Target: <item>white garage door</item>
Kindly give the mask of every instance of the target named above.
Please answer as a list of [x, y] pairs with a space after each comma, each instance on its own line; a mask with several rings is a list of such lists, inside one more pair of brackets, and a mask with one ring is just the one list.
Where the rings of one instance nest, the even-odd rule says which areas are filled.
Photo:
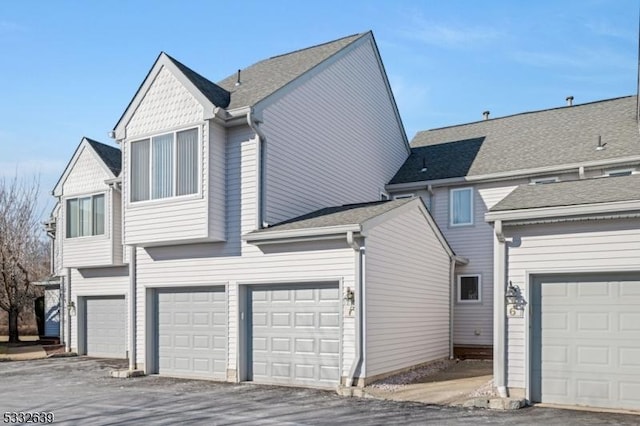
[[111, 296], [107, 297], [85, 297], [85, 308], [86, 354], [90, 356], [117, 358], [126, 358], [126, 323], [127, 313], [124, 296]]
[[640, 409], [640, 274], [592, 274], [588, 275], [539, 277], [534, 281], [532, 306], [534, 314], [532, 340], [532, 400], [539, 402], [582, 405], [595, 407]]
[[257, 286], [250, 289], [249, 304], [251, 311], [251, 331], [250, 376], [255, 382], [323, 387], [334, 387], [339, 384], [340, 372], [340, 316], [341, 302], [338, 284], [314, 285]]
[[157, 336], [158, 374], [179, 377], [226, 379], [227, 335], [226, 296], [224, 287], [200, 288], [158, 290], [156, 296], [158, 313]]

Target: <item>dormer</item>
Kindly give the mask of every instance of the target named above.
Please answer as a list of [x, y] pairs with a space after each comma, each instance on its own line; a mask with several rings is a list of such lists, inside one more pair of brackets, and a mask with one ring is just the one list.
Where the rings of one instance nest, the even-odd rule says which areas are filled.
[[111, 182], [119, 175], [121, 167], [121, 153], [118, 149], [84, 137], [52, 192], [58, 199], [59, 207], [55, 217], [55, 240], [62, 255], [57, 264], [65, 268], [82, 268], [118, 265], [123, 263], [123, 250], [121, 240], [121, 213], [120, 192]]
[[125, 207], [124, 224], [125, 245], [147, 246], [199, 242], [225, 241], [225, 131], [222, 125], [212, 120], [218, 111], [229, 105], [229, 93], [162, 52], [114, 129], [115, 137], [123, 152], [122, 194]]

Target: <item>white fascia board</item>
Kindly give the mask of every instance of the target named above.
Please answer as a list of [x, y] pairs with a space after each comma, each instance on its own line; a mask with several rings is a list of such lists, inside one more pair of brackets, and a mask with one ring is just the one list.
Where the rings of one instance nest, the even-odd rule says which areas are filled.
[[491, 212], [485, 213], [485, 222], [493, 222], [497, 220], [509, 221], [544, 218], [574, 216], [580, 215], [599, 214], [616, 213], [640, 210], [640, 200], [635, 200], [631, 201], [625, 201], [605, 203], [574, 205], [514, 210], [510, 210]]
[[618, 166], [635, 164], [640, 162], [640, 156], [630, 156], [611, 159], [607, 159], [578, 163], [573, 163], [553, 166], [549, 166], [520, 170], [469, 176], [441, 179], [427, 180], [395, 184], [389, 184], [385, 185], [385, 189], [392, 192], [394, 191], [416, 189], [424, 188], [429, 185], [434, 186], [444, 186], [464, 182], [474, 183], [478, 182], [507, 180], [516, 178], [531, 177], [545, 174], [577, 171], [582, 167], [589, 169], [612, 166]]
[[357, 224], [332, 226], [327, 227], [280, 230], [268, 230], [253, 234], [252, 233], [243, 235], [242, 239], [248, 243], [261, 244], [271, 241], [283, 242], [287, 240], [303, 238], [310, 239], [326, 239], [327, 236], [340, 236], [349, 232], [355, 232], [359, 233], [361, 230], [361, 226]]

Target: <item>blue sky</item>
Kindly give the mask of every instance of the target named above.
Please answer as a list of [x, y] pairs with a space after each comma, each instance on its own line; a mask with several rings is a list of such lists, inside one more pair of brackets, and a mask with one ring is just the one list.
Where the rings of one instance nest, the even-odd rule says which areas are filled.
[[0, 5], [0, 176], [40, 176], [43, 198], [52, 207], [49, 193], [83, 135], [111, 144], [107, 136], [160, 52], [165, 51], [214, 82], [261, 59], [371, 29], [377, 41], [409, 139], [419, 130], [479, 120], [483, 110], [490, 110], [492, 117], [564, 105], [566, 95], [574, 95], [576, 104], [636, 93], [638, 53], [638, 0], [434, 1], [259, 1], [224, 2], [218, 1], [1, 1]]

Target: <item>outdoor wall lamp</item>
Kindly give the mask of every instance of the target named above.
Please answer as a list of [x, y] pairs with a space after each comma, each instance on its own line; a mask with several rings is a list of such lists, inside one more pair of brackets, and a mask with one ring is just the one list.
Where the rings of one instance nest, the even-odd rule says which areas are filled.
[[70, 301], [68, 305], [68, 309], [70, 317], [71, 316], [75, 316], [76, 314], [76, 307], [74, 301]]
[[346, 288], [344, 299], [345, 303], [350, 305], [354, 305], [355, 301], [355, 295], [353, 290], [349, 287]]
[[505, 293], [505, 297], [507, 305], [513, 305], [517, 303], [518, 301], [518, 290], [517, 288], [513, 286], [512, 281], [509, 281], [509, 284], [507, 288]]

